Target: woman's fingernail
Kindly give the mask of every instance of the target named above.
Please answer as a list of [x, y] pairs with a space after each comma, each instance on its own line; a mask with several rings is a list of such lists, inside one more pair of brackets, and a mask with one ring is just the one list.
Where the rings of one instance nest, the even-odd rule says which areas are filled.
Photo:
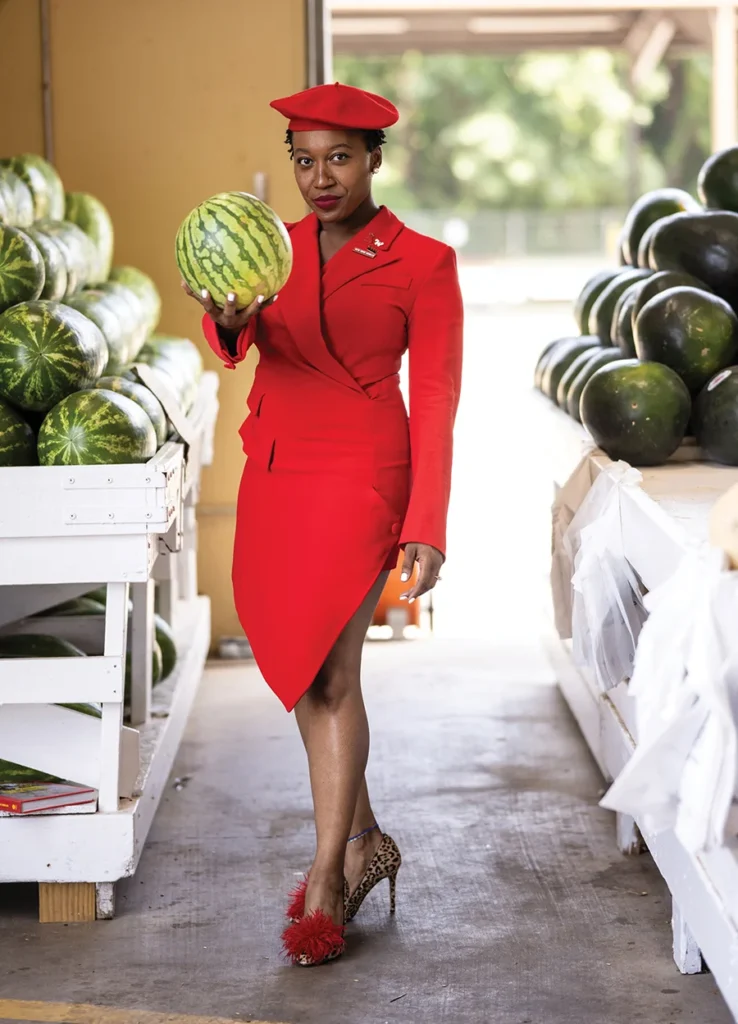
[[403, 601], [407, 599], [407, 595], [404, 595], [404, 594], [400, 596], [400, 600]]
[[273, 296], [272, 301], [275, 302], [276, 302], [279, 296], [277, 294]]
[[410, 598], [408, 603], [411, 604], [415, 601], [415, 600], [414, 596], [413, 598]]
[[257, 295], [257, 303], [262, 304], [264, 301], [264, 297], [263, 295], [259, 295], [258, 297]]
[[206, 289], [202, 289], [201, 292], [201, 297], [203, 298], [207, 298], [208, 296], [208, 290]]
[[407, 572], [403, 572], [400, 577], [402, 582], [406, 582], [409, 578], [409, 574]]
[[229, 293], [228, 292], [227, 299], [230, 303], [235, 301], [235, 294], [233, 293]]

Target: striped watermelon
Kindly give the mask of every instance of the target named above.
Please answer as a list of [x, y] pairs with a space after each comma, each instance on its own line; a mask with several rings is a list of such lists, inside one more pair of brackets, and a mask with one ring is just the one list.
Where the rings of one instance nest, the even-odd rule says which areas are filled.
[[108, 279], [111, 269], [114, 239], [113, 224], [108, 212], [102, 202], [88, 193], [76, 192], [66, 194], [66, 220], [77, 225], [92, 240], [96, 253], [96, 261], [93, 275], [90, 279], [89, 284], [98, 284]]
[[162, 405], [153, 393], [143, 383], [137, 383], [120, 376], [104, 376], [96, 383], [95, 387], [110, 390], [124, 395], [141, 406], [149, 417], [154, 428], [158, 447], [166, 441], [168, 429], [168, 421]]
[[129, 342], [115, 304], [106, 293], [95, 290], [86, 290], [67, 299], [66, 304], [83, 314], [96, 324], [105, 338], [108, 349], [108, 360], [103, 372], [108, 373], [116, 373], [128, 362]]
[[110, 280], [126, 286], [135, 294], [143, 305], [146, 317], [146, 331], [147, 335], [157, 328], [161, 314], [161, 299], [157, 287], [151, 278], [142, 271], [130, 266], [112, 267], [110, 274]]
[[41, 294], [45, 281], [45, 272], [43, 260], [38, 248], [28, 235], [16, 228], [0, 225], [0, 312], [20, 302], [36, 300]]
[[214, 196], [192, 211], [180, 226], [176, 241], [176, 260], [183, 278], [190, 288], [198, 294], [206, 288], [217, 304], [223, 306], [228, 292], [235, 292], [238, 307], [246, 307], [260, 294], [268, 298], [276, 294], [286, 283], [292, 267], [292, 247], [286, 228], [272, 209], [259, 199], [244, 192], [227, 192]]
[[40, 298], [58, 301], [65, 297], [67, 288], [68, 278], [65, 260], [58, 244], [49, 236], [34, 226], [26, 229], [26, 232], [36, 245], [43, 259], [45, 270], [45, 282]]
[[25, 154], [0, 161], [0, 165], [8, 168], [20, 177], [28, 187], [32, 195], [35, 221], [47, 217], [59, 220], [64, 216], [64, 192], [61, 180], [52, 165], [40, 156], [33, 154]]
[[156, 453], [156, 435], [150, 419], [140, 406], [123, 395], [109, 390], [92, 390], [77, 391], [62, 400], [47, 415], [38, 433], [38, 454], [41, 465], [58, 465], [139, 463], [148, 461]]
[[103, 335], [95, 324], [77, 311], [59, 303], [40, 301], [18, 304], [0, 315], [0, 395], [22, 409], [46, 411], [67, 395], [93, 384], [101, 374], [107, 359], [107, 347]]
[[177, 659], [177, 652], [176, 643], [173, 631], [170, 625], [159, 615], [155, 613], [154, 620], [156, 642], [160, 649], [162, 657], [162, 680], [166, 679], [170, 676], [176, 665]]
[[[128, 340], [128, 349], [127, 358], [129, 362], [133, 361], [144, 343], [149, 332], [147, 314], [143, 304], [131, 288], [119, 282], [110, 280], [99, 285], [96, 290], [104, 293], [116, 301]], [[127, 313], [123, 311], [121, 307], [125, 307]]]
[[0, 175], [0, 224], [12, 225], [14, 218], [14, 206], [12, 190], [7, 182]]
[[34, 206], [32, 194], [25, 182], [14, 172], [8, 167], [0, 166], [0, 180], [2, 180], [9, 195], [10, 215], [8, 222], [11, 226], [23, 228], [31, 226], [34, 220]]
[[33, 431], [26, 421], [8, 404], [0, 400], [0, 467], [33, 465], [37, 463], [36, 448], [36, 441]]
[[87, 285], [95, 276], [95, 270], [98, 258], [94, 243], [77, 225], [67, 221], [53, 221], [46, 219], [39, 222], [37, 226], [54, 240], [64, 255], [68, 276], [66, 296], [69, 296]]

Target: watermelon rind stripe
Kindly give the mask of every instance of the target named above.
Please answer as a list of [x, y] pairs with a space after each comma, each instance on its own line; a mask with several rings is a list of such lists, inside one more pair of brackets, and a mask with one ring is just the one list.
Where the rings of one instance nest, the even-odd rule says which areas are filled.
[[276, 214], [262, 201], [248, 193], [228, 192], [211, 197], [190, 213], [180, 226], [175, 243], [175, 253], [181, 274], [190, 288], [196, 292], [206, 289], [217, 303], [222, 304], [228, 292], [235, 291], [239, 306], [249, 305], [259, 292], [270, 298], [285, 284], [292, 267], [292, 248], [288, 233]]

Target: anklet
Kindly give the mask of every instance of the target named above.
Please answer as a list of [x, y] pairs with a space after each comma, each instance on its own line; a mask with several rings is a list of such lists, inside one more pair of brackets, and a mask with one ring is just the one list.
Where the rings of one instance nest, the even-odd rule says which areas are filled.
[[348, 843], [351, 843], [363, 837], [379, 827], [377, 823], [375, 824], [352, 837], [348, 838]]

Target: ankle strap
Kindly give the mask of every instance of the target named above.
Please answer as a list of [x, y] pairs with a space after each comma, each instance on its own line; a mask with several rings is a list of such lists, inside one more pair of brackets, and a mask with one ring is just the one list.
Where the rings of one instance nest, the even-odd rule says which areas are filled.
[[353, 842], [363, 837], [376, 829], [380, 828], [377, 823], [376, 823], [362, 831], [356, 835], [348, 839], [348, 843]]

